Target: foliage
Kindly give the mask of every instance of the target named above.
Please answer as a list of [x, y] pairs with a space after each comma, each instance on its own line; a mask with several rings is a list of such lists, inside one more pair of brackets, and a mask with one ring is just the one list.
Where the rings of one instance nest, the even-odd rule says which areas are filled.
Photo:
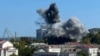
[[18, 56], [14, 53], [11, 55], [9, 56]]
[[91, 38], [91, 34], [90, 33], [88, 34], [84, 37], [83, 36], [82, 43], [88, 44], [92, 43], [90, 42]]
[[77, 53], [77, 56], [88, 56], [88, 54], [86, 52], [82, 51], [81, 51]]
[[19, 43], [16, 43], [14, 44], [17, 49], [18, 47], [19, 52], [19, 56], [32, 56], [33, 53], [35, 48], [32, 48], [25, 44], [27, 43], [23, 41], [19, 41]]
[[87, 34], [84, 38], [83, 36], [82, 43], [88, 44], [92, 43], [93, 44], [100, 44], [100, 32], [93, 34], [91, 33]]

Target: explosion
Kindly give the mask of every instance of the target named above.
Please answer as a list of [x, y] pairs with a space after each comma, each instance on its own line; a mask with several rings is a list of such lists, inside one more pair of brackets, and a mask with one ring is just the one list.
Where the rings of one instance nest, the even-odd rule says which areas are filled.
[[77, 39], [75, 40], [80, 41], [81, 40], [83, 36], [85, 36], [88, 32], [85, 27], [84, 24], [83, 24], [79, 21], [77, 17], [73, 17], [69, 18], [69, 20], [65, 22], [61, 22], [59, 18], [59, 12], [57, 7], [55, 3], [52, 3], [49, 8], [44, 10], [42, 9], [37, 10], [38, 13], [42, 16], [45, 21], [47, 25], [47, 34], [44, 35], [47, 36], [55, 36], [59, 38], [59, 37], [64, 36], [67, 38], [68, 37], [71, 39]]
[[58, 13], [59, 13], [58, 9], [55, 3], [52, 3], [48, 9], [46, 10], [40, 9], [37, 11], [44, 19], [47, 24], [53, 24], [59, 22], [60, 22]]

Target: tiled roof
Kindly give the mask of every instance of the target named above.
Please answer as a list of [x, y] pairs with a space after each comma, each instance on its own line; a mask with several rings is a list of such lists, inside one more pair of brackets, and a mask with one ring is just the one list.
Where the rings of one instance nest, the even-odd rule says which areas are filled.
[[2, 44], [6, 42], [5, 40], [0, 40], [0, 44]]
[[94, 45], [88, 44], [83, 44], [82, 47], [85, 48], [98, 48]]

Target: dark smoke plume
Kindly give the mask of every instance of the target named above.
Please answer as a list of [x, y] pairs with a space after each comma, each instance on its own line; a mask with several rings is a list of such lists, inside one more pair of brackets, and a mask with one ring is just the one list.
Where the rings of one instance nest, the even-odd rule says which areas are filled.
[[44, 35], [49, 37], [52, 36], [56, 36], [58, 38], [64, 36], [65, 38], [76, 39], [78, 41], [80, 41], [81, 40], [83, 36], [85, 36], [88, 32], [85, 27], [84, 24], [83, 24], [79, 21], [77, 17], [73, 17], [69, 18], [69, 20], [65, 22], [61, 22], [59, 19], [59, 15], [58, 14], [59, 12], [57, 8], [55, 3], [51, 4], [49, 8], [46, 10], [41, 10], [43, 9], [38, 10], [38, 12], [45, 20], [47, 24], [47, 31], [45, 32], [48, 32]]
[[39, 9], [37, 12], [41, 15], [43, 15], [41, 16], [45, 19], [46, 23], [50, 24], [54, 24], [55, 23], [60, 22], [58, 13], [59, 13], [58, 9], [55, 3], [52, 3], [48, 9], [46, 10]]

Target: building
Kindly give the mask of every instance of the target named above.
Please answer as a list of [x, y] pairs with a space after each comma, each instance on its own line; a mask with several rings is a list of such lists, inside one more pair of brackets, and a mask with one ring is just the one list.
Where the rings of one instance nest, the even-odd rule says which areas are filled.
[[[98, 45], [92, 44], [83, 44], [75, 42], [69, 42], [67, 43], [66, 43], [62, 45], [44, 45], [39, 48], [38, 49], [38, 50], [34, 52], [34, 56], [77, 56], [77, 53], [81, 51], [86, 52], [86, 54], [88, 54], [90, 56], [100, 56], [100, 51], [98, 47]], [[36, 44], [37, 48], [39, 45], [37, 46]]]
[[93, 45], [85, 45], [87, 44], [81, 46], [81, 47], [83, 51], [87, 52], [89, 56], [98, 56], [98, 51], [99, 51], [98, 47], [97, 47]]
[[77, 56], [77, 52], [79, 52], [81, 50], [77, 48], [77, 45], [69, 45], [65, 44], [67, 45], [49, 45], [43, 48], [41, 48], [34, 52], [34, 56]]
[[40, 39], [46, 36], [47, 32], [47, 27], [45, 26], [41, 26], [39, 30], [38, 28], [36, 31], [36, 35], [37, 39]]
[[37, 29], [36, 33], [37, 31], [37, 39], [40, 39], [44, 37], [46, 33], [46, 29]]
[[14, 53], [16, 55], [18, 55], [18, 49], [14, 48], [12, 43], [8, 41], [1, 40], [0, 43], [0, 56], [9, 56], [13, 54]]
[[39, 48], [40, 47], [47, 46], [47, 44], [43, 43], [34, 43], [30, 44], [30, 47]]

